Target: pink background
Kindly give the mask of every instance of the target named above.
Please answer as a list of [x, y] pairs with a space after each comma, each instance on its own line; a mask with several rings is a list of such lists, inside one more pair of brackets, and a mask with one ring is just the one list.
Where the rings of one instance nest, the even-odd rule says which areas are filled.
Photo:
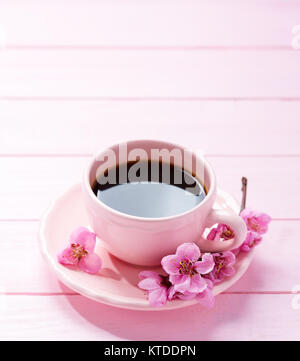
[[[300, 201], [299, 188], [300, 128], [300, 52], [291, 48], [293, 26], [300, 23], [300, 2], [296, 0], [202, 1], [183, 0], [141, 1], [32, 1], [0, 0], [0, 255], [0, 339], [173, 340], [275, 340], [280, 339], [299, 340], [300, 316], [300, 302], [292, 290], [300, 287], [299, 259]], [[149, 313], [119, 310], [90, 301], [64, 287], [57, 281], [40, 256], [37, 239], [39, 219], [51, 201], [68, 187], [81, 179], [82, 171], [92, 153], [112, 143], [132, 138], [160, 138], [203, 150], [215, 168], [219, 185], [240, 200], [240, 177], [247, 176], [249, 180], [249, 205], [269, 213], [274, 219], [262, 245], [257, 248], [255, 259], [246, 275], [224, 294], [217, 297], [215, 309], [207, 312], [198, 306], [176, 311]]]

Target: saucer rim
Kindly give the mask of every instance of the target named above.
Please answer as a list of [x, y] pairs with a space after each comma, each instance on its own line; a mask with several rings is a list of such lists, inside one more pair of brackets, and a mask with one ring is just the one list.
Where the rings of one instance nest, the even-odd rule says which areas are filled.
[[[147, 299], [135, 299], [131, 297], [113, 295], [110, 293], [97, 293], [77, 285], [67, 276], [63, 270], [63, 266], [59, 265], [56, 259], [55, 259], [48, 253], [47, 246], [47, 240], [45, 234], [48, 219], [53, 214], [64, 199], [68, 197], [70, 193], [80, 190], [82, 192], [82, 183], [77, 183], [66, 190], [54, 200], [53, 200], [41, 220], [38, 235], [40, 250], [44, 259], [54, 271], [58, 279], [64, 284], [72, 290], [94, 301], [115, 307], [126, 309], [146, 311], [164, 311], [182, 308], [198, 304], [197, 300], [184, 301], [182, 300], [173, 300], [167, 303], [164, 307], [158, 308], [150, 306]], [[254, 255], [254, 250], [251, 251], [240, 256], [244, 259], [243, 265], [236, 273], [234, 276], [219, 284], [214, 287], [213, 292], [215, 296], [223, 292], [234, 284], [244, 275], [251, 263]], [[228, 193], [217, 187], [217, 197], [230, 198], [230, 203], [235, 204], [232, 209], [238, 210], [239, 207], [237, 201]]]

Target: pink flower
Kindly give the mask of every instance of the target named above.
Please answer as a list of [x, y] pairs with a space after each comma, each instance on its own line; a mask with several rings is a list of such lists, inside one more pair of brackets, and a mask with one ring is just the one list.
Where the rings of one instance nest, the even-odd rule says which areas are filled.
[[77, 266], [83, 271], [92, 274], [98, 273], [102, 266], [102, 262], [99, 256], [94, 253], [96, 242], [96, 235], [84, 227], [80, 227], [73, 232], [70, 237], [70, 245], [60, 253], [59, 253], [57, 257], [60, 264], [71, 266]]
[[139, 277], [141, 280], [138, 285], [139, 288], [143, 289], [148, 291], [148, 299], [151, 306], [156, 307], [160, 307], [164, 305], [167, 301], [168, 295], [168, 288], [170, 284], [167, 279], [169, 278], [164, 276], [159, 275], [155, 272], [149, 271], [144, 271], [139, 274]]
[[208, 279], [206, 279], [207, 284], [207, 288], [201, 293], [197, 294], [196, 297], [197, 301], [204, 307], [210, 309], [214, 307], [215, 301], [214, 295], [212, 289], [213, 291], [213, 282]]
[[174, 286], [170, 287], [168, 295], [168, 300], [172, 300], [177, 298], [183, 300], [190, 300], [195, 299], [203, 306], [207, 308], [212, 308], [214, 305], [214, 296], [212, 291], [213, 287], [213, 283], [208, 279], [204, 279], [207, 285], [205, 289], [201, 292], [197, 294], [188, 292], [183, 293], [177, 292], [176, 293], [175, 288]]
[[188, 292], [196, 294], [202, 292], [207, 288], [207, 284], [201, 275], [211, 272], [214, 266], [213, 258], [211, 254], [204, 254], [200, 260], [201, 255], [199, 247], [193, 243], [185, 243], [178, 247], [175, 255], [170, 255], [163, 258], [161, 264], [166, 273], [168, 273], [170, 282], [174, 285], [174, 291], [184, 294]]
[[230, 277], [235, 274], [235, 269], [233, 266], [236, 260], [234, 253], [230, 251], [225, 251], [227, 252], [213, 254], [215, 265], [211, 273], [209, 273], [208, 277], [214, 284], [219, 283], [225, 278]]
[[182, 293], [176, 291], [174, 286], [173, 285], [169, 288], [168, 293], [168, 300], [170, 300], [170, 301], [177, 298], [183, 300], [191, 300], [195, 298], [197, 294], [196, 293], [192, 293], [188, 292]]
[[236, 259], [238, 255], [239, 255], [240, 251], [240, 247], [232, 250], [230, 251], [235, 255]]
[[241, 216], [244, 220], [247, 226], [248, 230], [256, 233], [259, 235], [261, 235], [267, 232], [268, 228], [268, 224], [269, 224], [271, 220], [270, 216], [264, 213], [259, 212], [250, 210], [249, 209], [245, 209], [241, 212]]
[[245, 240], [241, 246], [239, 248], [240, 251], [244, 252], [248, 252], [252, 250], [252, 248], [256, 246], [261, 243], [262, 239], [262, 237], [255, 233], [249, 231]]
[[224, 224], [217, 224], [219, 225], [215, 228], [211, 229], [207, 237], [207, 239], [212, 241], [216, 240], [218, 241], [221, 239], [228, 240], [234, 238], [234, 233], [232, 229], [226, 225]]

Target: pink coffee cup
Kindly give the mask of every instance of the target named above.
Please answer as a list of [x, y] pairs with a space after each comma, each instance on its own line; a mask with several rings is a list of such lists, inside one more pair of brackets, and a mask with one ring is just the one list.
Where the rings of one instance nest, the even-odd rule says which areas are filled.
[[[195, 242], [200, 248], [201, 252], [222, 252], [239, 247], [245, 239], [247, 230], [244, 222], [240, 216], [228, 210], [213, 210], [217, 190], [215, 174], [211, 166], [204, 158], [181, 146], [167, 142], [151, 140], [137, 140], [115, 145], [99, 153], [93, 158], [84, 174], [83, 190], [86, 207], [92, 229], [102, 241], [106, 249], [113, 255], [124, 261], [137, 265], [155, 266], [160, 264], [162, 257], [173, 253], [180, 244], [187, 242]], [[169, 162], [184, 169], [198, 178], [208, 191], [204, 200], [193, 208], [183, 213], [174, 216], [158, 218], [148, 218], [138, 217], [122, 213], [108, 206], [98, 199], [92, 190], [92, 186], [99, 175], [99, 170], [104, 163], [110, 168], [119, 163], [136, 160], [148, 160], [153, 160], [154, 151], [162, 154], [160, 159], [165, 162]], [[233, 230], [235, 235], [233, 239], [225, 241], [210, 241], [203, 237], [204, 230], [218, 223], [226, 224]], [[170, 158], [167, 154], [176, 154], [180, 155]]]

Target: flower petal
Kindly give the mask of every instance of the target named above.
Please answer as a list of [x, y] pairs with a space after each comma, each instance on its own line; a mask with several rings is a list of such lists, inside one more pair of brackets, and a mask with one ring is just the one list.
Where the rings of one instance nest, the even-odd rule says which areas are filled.
[[167, 299], [167, 288], [165, 287], [161, 287], [156, 289], [148, 292], [148, 298], [149, 302], [152, 307], [160, 307], [164, 305], [166, 303]]
[[97, 254], [93, 253], [91, 253], [84, 257], [82, 257], [78, 264], [78, 267], [83, 271], [91, 274], [95, 274], [99, 272], [99, 271], [102, 267], [102, 262], [100, 258]]
[[168, 290], [168, 300], [173, 300], [171, 299], [176, 298], [176, 292], [174, 286], [171, 286]]
[[138, 275], [141, 280], [148, 278], [154, 278], [158, 280], [159, 282], [161, 279], [161, 278], [157, 272], [151, 271], [143, 271], [138, 274], [140, 275]]
[[209, 309], [212, 308], [213, 308], [215, 302], [213, 293], [211, 289], [210, 288], [206, 288], [204, 291], [196, 296], [197, 301], [204, 307]]
[[178, 247], [176, 252], [176, 256], [180, 258], [181, 260], [188, 259], [194, 262], [198, 260], [200, 258], [201, 254], [199, 247], [194, 243], [184, 243]]
[[251, 248], [246, 244], [242, 244], [240, 247], [240, 251], [245, 252], [250, 252], [251, 250]]
[[197, 295], [193, 293], [186, 292], [183, 294], [179, 293], [177, 294], [177, 298], [181, 299], [182, 300], [190, 300], [194, 299]]
[[156, 289], [160, 287], [160, 281], [155, 278], [146, 278], [139, 282], [138, 287], [142, 289], [149, 290], [151, 290]]
[[240, 251], [247, 252], [249, 252], [252, 248], [256, 246], [262, 241], [262, 237], [257, 233], [250, 231], [248, 231], [247, 236], [244, 242], [240, 247]]
[[191, 280], [189, 289], [187, 291], [195, 294], [203, 291], [207, 288], [207, 284], [204, 278], [200, 277], [202, 276], [198, 274], [191, 276]]
[[259, 218], [259, 219], [261, 223], [262, 224], [266, 225], [271, 222], [271, 218], [268, 214], [264, 213], [260, 213]]
[[164, 271], [170, 275], [174, 275], [179, 273], [180, 263], [180, 259], [175, 255], [171, 255], [164, 257], [161, 262], [162, 268], [163, 266]]
[[177, 275], [171, 275], [169, 276], [169, 280], [173, 285], [178, 284], [183, 282], [183, 277], [185, 277], [185, 275], [181, 275], [179, 274]]
[[[183, 275], [180, 277], [180, 281], [179, 278], [175, 284], [174, 283], [174, 288], [176, 292], [184, 293], [185, 292], [190, 290], [191, 284], [191, 277], [188, 275]], [[172, 283], [171, 279], [170, 280]]]
[[225, 266], [227, 267], [223, 268], [222, 272], [224, 276], [229, 277], [233, 276], [235, 273], [235, 268], [232, 266]]
[[204, 278], [207, 283], [209, 289], [210, 287], [212, 290], [214, 283], [215, 285], [215, 281], [214, 270], [213, 271], [209, 273], [209, 274], [204, 277], [206, 278]]
[[238, 256], [240, 252], [240, 248], [237, 248], [231, 251], [235, 256], [236, 258]]
[[245, 221], [249, 218], [250, 218], [254, 216], [254, 212], [252, 210], [245, 208], [240, 214], [240, 215]]
[[202, 256], [202, 260], [195, 263], [194, 267], [196, 271], [200, 274], [206, 274], [212, 271], [214, 267], [215, 263], [212, 254], [207, 253]]
[[205, 278], [205, 280], [207, 284], [207, 288], [212, 289], [213, 289], [213, 283], [211, 279]]
[[70, 237], [70, 243], [78, 243], [86, 249], [89, 253], [93, 253], [95, 248], [96, 242], [96, 234], [90, 232], [87, 228], [83, 227], [79, 227], [73, 231]]
[[174, 288], [174, 286], [172, 286], [168, 291], [168, 300], [170, 300], [178, 298], [182, 300], [190, 300], [195, 298], [196, 296], [196, 294], [188, 292], [182, 293], [176, 292]]
[[264, 213], [255, 211], [249, 209], [245, 209], [241, 214], [241, 216], [244, 220], [247, 226], [248, 230], [250, 230], [256, 232], [261, 235], [262, 234], [266, 233], [268, 229], [268, 225], [271, 221], [271, 217], [268, 215]]
[[262, 239], [262, 237], [257, 235], [255, 235], [254, 244], [256, 246], [261, 243]]
[[65, 249], [62, 252], [57, 255], [57, 256], [59, 263], [63, 264], [64, 265], [77, 265], [78, 261], [78, 259], [74, 257], [73, 256], [73, 252], [71, 248], [70, 247]]
[[233, 252], [229, 251], [225, 251], [224, 253], [223, 251], [223, 257], [226, 265], [231, 265], [235, 263], [236, 259], [235, 254], [234, 256]]
[[207, 236], [207, 240], [213, 241], [215, 240], [219, 240], [220, 238], [220, 232], [218, 232], [217, 228], [212, 228]]

